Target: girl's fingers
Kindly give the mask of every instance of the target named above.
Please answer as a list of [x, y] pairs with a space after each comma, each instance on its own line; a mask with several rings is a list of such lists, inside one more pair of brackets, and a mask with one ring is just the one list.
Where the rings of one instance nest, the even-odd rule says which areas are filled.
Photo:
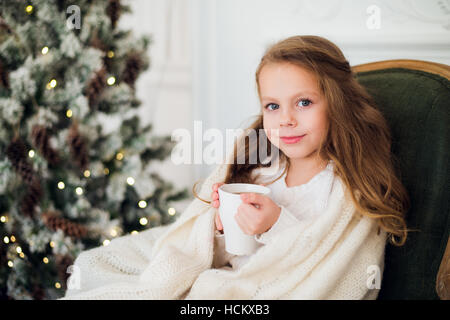
[[217, 191], [220, 186], [224, 184], [225, 183], [215, 183], [214, 185], [213, 183], [212, 189], [215, 191]]
[[222, 230], [223, 228], [220, 218], [219, 214], [216, 214], [215, 221], [217, 230]]

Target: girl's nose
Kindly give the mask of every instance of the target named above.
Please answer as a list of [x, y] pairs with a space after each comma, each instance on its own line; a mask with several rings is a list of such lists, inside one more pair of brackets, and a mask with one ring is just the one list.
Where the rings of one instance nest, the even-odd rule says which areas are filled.
[[291, 110], [287, 110], [285, 109], [281, 114], [280, 122], [280, 126], [285, 126], [289, 127], [296, 126], [297, 123], [292, 111]]

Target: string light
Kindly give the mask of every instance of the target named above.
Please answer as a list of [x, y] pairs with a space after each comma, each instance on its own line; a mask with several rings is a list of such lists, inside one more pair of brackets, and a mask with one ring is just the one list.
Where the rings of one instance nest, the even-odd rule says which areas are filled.
[[85, 170], [84, 172], [84, 176], [87, 178], [90, 177], [90, 171], [89, 170]]
[[57, 81], [54, 79], [53, 79], [46, 85], [48, 86], [46, 86], [48, 90], [55, 88], [57, 84]]
[[110, 240], [107, 239], [103, 241], [103, 246], [106, 246], [110, 244]]
[[122, 160], [123, 158], [124, 157], [122, 152], [118, 152], [116, 155], [116, 159], [118, 160]]
[[60, 181], [59, 183], [58, 181], [58, 188], [62, 190], [63, 188], [64, 190], [65, 186], [64, 182]]
[[129, 185], [133, 185], [135, 182], [134, 178], [133, 177], [129, 177], [127, 178], [127, 182]]
[[8, 262], [8, 265], [11, 269], [14, 265], [14, 264], [10, 259]]
[[110, 85], [110, 86], [114, 85], [114, 84], [116, 80], [114, 76], [112, 76], [108, 78], [107, 81], [108, 85]]
[[33, 10], [33, 6], [32, 5], [28, 5], [25, 9], [26, 13], [31, 14]]
[[22, 260], [25, 256], [23, 252], [22, 251], [19, 255], [21, 259], [22, 257]]
[[55, 288], [60, 289], [61, 288], [61, 284], [58, 282], [55, 283]]
[[1, 216], [0, 218], [0, 222], [5, 223], [9, 220], [8, 219], [7, 216]]
[[138, 231], [134, 230], [130, 233], [133, 235], [139, 234], [138, 233]]
[[107, 57], [109, 58], [113, 58], [114, 56], [114, 52], [110, 50], [109, 52], [108, 50]]
[[66, 116], [69, 118], [71, 118], [73, 114], [72, 110], [70, 109], [69, 108], [66, 112]]
[[81, 187], [77, 187], [75, 190], [75, 191], [77, 194], [78, 195], [82, 195], [83, 193], [83, 189]]
[[169, 208], [168, 210], [168, 214], [172, 216], [175, 215], [176, 211], [175, 208]]
[[31, 158], [33, 158], [35, 155], [35, 151], [33, 150], [31, 150], [28, 152], [28, 156]]
[[109, 174], [109, 169], [107, 168], [104, 169], [104, 174], [107, 175]]
[[8, 236], [5, 236], [3, 239], [4, 243], [7, 244], [11, 241], [9, 239]]
[[138, 206], [141, 208], [145, 208], [147, 206], [147, 202], [144, 200], [142, 200], [138, 202]]
[[41, 51], [43, 55], [47, 54], [49, 50], [50, 49], [46, 46], [44, 47], [43, 47]]
[[117, 231], [114, 227], [112, 230], [111, 228], [110, 234], [112, 237], [116, 237], [117, 235]]
[[46, 256], [45, 258], [44, 256], [43, 261], [45, 264], [48, 264], [49, 260]]
[[49, 245], [50, 245], [51, 248], [54, 248], [55, 246], [55, 242], [54, 241], [50, 241]]
[[139, 221], [141, 225], [147, 225], [148, 221], [146, 217], [141, 217]]
[[13, 235], [10, 236], [10, 241], [13, 242], [17, 241], [16, 240], [15, 236]]

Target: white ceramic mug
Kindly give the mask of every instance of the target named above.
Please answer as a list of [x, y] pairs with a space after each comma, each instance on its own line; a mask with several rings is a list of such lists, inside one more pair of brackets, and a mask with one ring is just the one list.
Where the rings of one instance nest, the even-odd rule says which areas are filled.
[[254, 253], [260, 244], [255, 240], [253, 235], [247, 235], [242, 231], [234, 217], [242, 201], [240, 197], [240, 193], [257, 193], [267, 195], [270, 193], [270, 188], [255, 184], [239, 183], [223, 184], [218, 189], [220, 206], [219, 207], [219, 215], [222, 222], [225, 239], [225, 250], [230, 253], [237, 255], [246, 255]]

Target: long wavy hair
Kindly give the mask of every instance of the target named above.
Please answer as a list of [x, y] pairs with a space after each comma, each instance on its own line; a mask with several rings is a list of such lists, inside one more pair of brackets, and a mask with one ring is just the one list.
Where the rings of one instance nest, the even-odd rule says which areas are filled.
[[[396, 158], [391, 152], [391, 135], [390, 130], [382, 114], [377, 108], [372, 98], [361, 84], [357, 81], [349, 63], [339, 48], [327, 39], [317, 36], [306, 35], [289, 37], [270, 46], [262, 57], [255, 73], [257, 92], [260, 99], [259, 75], [265, 65], [277, 63], [290, 63], [306, 69], [314, 73], [318, 80], [320, 89], [327, 102], [328, 130], [317, 151], [317, 156], [321, 159], [334, 161], [334, 174], [340, 177], [345, 185], [358, 213], [377, 220], [378, 226], [387, 232], [390, 243], [400, 247], [405, 243], [408, 232], [404, 216], [410, 207], [410, 200], [406, 189], [396, 174]], [[273, 161], [266, 163], [250, 163], [251, 155], [259, 152], [258, 148], [262, 143], [250, 144], [245, 134], [234, 145], [234, 161], [228, 165], [224, 183], [257, 183], [251, 173], [256, 168], [270, 166]], [[263, 117], [262, 109], [256, 120], [246, 130], [256, 130], [258, 140], [266, 138], [267, 147], [271, 144], [263, 130]], [[277, 149], [281, 162], [286, 161], [285, 172], [289, 167], [289, 159], [281, 150]], [[244, 152], [246, 161], [242, 164], [236, 161], [240, 152]], [[194, 183], [193, 190], [194, 195], [203, 201], [210, 202], [197, 196]]]

